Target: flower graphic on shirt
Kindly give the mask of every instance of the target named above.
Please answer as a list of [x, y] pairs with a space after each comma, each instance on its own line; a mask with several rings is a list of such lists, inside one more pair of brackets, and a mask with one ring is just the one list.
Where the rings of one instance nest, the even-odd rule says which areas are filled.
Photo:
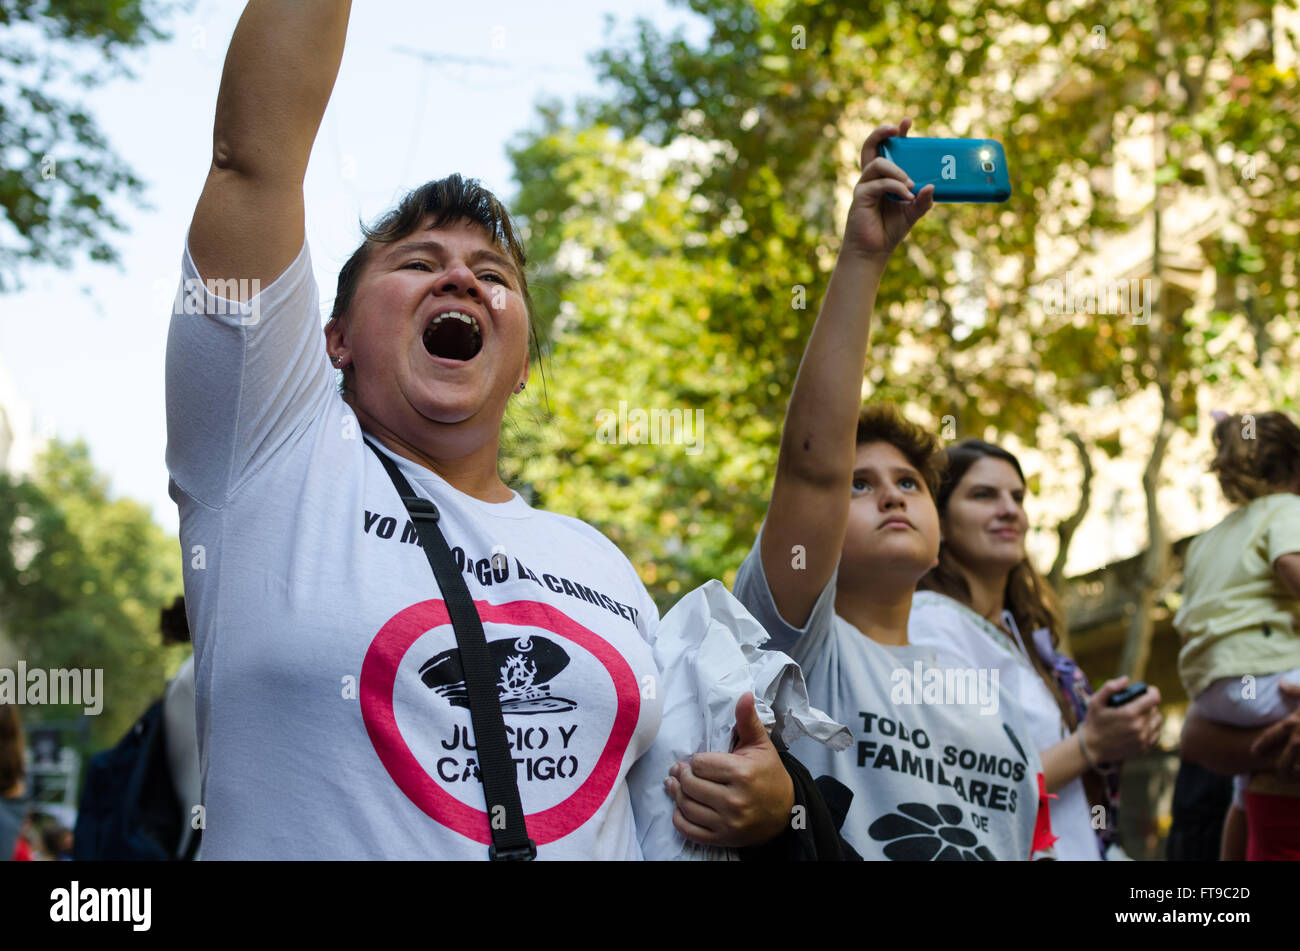
[[[569, 655], [554, 641], [536, 634], [525, 634], [519, 637], [495, 640], [488, 643], [489, 654], [499, 673], [497, 685], [502, 714], [530, 714], [563, 712], [575, 709], [577, 705], [574, 701], [561, 697], [552, 696], [552, 686], [549, 682], [569, 664]], [[452, 705], [468, 708], [470, 699], [458, 647], [442, 652], [424, 663], [419, 671], [423, 683]]]
[[995, 861], [995, 856], [987, 847], [979, 844], [977, 836], [962, 824], [962, 810], [950, 804], [939, 804], [936, 808], [923, 803], [903, 803], [896, 806], [897, 811], [880, 817], [867, 830], [873, 840], [889, 843], [882, 848], [887, 858], [896, 861]]

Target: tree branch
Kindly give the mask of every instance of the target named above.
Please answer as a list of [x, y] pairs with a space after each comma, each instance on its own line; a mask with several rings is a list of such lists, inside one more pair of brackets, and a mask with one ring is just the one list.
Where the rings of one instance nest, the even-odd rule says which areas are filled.
[[1079, 493], [1079, 501], [1074, 512], [1057, 526], [1058, 544], [1058, 551], [1048, 575], [1048, 583], [1059, 594], [1065, 581], [1064, 573], [1070, 545], [1074, 534], [1086, 516], [1090, 505], [1092, 483], [1094, 471], [1091, 459], [1086, 446], [1077, 431], [1071, 431], [1064, 437], [1075, 446], [1078, 452], [1083, 470]]

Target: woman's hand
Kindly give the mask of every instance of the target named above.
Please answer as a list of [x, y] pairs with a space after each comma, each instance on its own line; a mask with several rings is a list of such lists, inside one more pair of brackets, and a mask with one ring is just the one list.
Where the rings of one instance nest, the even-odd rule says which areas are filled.
[[781, 834], [790, 820], [795, 801], [792, 781], [755, 710], [752, 692], [741, 698], [736, 707], [737, 743], [733, 753], [700, 753], [674, 765], [664, 786], [676, 802], [673, 823], [682, 836], [701, 844], [737, 848], [764, 843]]
[[[896, 126], [880, 126], [870, 134], [862, 149], [860, 161], [862, 174], [855, 188], [844, 235], [843, 250], [866, 257], [888, 256], [916, 222], [933, 206], [934, 185], [926, 185], [915, 196], [911, 190], [915, 183], [899, 166], [879, 156], [878, 146], [885, 138], [906, 136], [912, 121], [905, 118]], [[887, 198], [891, 193], [904, 200], [900, 202]]]
[[[1251, 754], [1257, 756], [1270, 756], [1276, 753], [1276, 759], [1273, 769], [1279, 779], [1290, 781], [1300, 780], [1300, 706], [1288, 716], [1268, 728], [1251, 746]], [[1279, 685], [1279, 689], [1285, 696], [1300, 701], [1300, 686], [1283, 680]]]
[[1094, 763], [1118, 762], [1140, 754], [1154, 746], [1159, 737], [1162, 717], [1158, 709], [1160, 694], [1156, 687], [1150, 686], [1142, 696], [1119, 707], [1108, 707], [1109, 698], [1129, 684], [1129, 678], [1122, 677], [1107, 682], [1090, 698], [1085, 718], [1080, 730], [1086, 750]]

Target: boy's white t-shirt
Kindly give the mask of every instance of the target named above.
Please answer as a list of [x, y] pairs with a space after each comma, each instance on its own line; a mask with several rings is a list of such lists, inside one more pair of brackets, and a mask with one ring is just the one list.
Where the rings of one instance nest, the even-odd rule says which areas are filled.
[[[188, 303], [171, 316], [166, 365], [169, 491], [179, 508], [187, 612], [195, 646], [197, 726], [203, 786], [205, 859], [485, 859], [490, 838], [456, 644], [437, 583], [396, 490], [336, 387], [322, 335], [319, 295], [307, 249], [248, 306], [211, 296], [201, 285], [187, 243], [182, 265]], [[521, 497], [493, 504], [462, 494], [432, 472], [380, 446], [422, 496], [433, 499], [502, 673], [498, 686], [528, 827], [543, 859], [639, 859], [625, 777], [630, 766], [651, 745], [660, 721], [651, 644], [658, 621], [657, 609], [630, 563], [608, 539], [580, 520], [531, 508]]]
[[832, 575], [802, 628], [793, 628], [778, 613], [763, 569], [760, 536], [736, 574], [734, 594], [772, 636], [763, 647], [787, 652], [803, 669], [810, 703], [853, 730], [854, 745], [839, 753], [805, 737], [791, 745], [790, 751], [816, 777], [829, 774], [854, 793], [840, 833], [866, 860], [1027, 860], [1031, 857], [1039, 803], [1037, 782], [1042, 767], [1019, 711], [1004, 688], [990, 689], [985, 703], [972, 693], [965, 703], [929, 703], [923, 686], [942, 663], [935, 649], [914, 644], [891, 647], [873, 641], [835, 612], [837, 578]]
[[[909, 621], [908, 640], [930, 646], [960, 660], [961, 664], [972, 667], [999, 670], [1001, 680], [1024, 713], [1033, 745], [1040, 754], [1070, 735], [1058, 705], [1042, 679], [1011, 641], [1010, 636], [994, 628], [975, 612], [949, 597], [930, 591], [919, 591], [914, 595]], [[1101, 860], [1098, 839], [1093, 828], [1091, 808], [1082, 780], [1078, 778], [1055, 792], [1050, 802], [1052, 831], [1057, 837], [1056, 850], [1058, 861]]]

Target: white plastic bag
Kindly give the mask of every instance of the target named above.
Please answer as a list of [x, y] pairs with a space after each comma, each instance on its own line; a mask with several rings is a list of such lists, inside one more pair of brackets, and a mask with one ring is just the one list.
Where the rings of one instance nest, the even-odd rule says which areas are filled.
[[852, 732], [809, 704], [803, 675], [796, 663], [783, 653], [759, 649], [770, 636], [720, 581], [712, 580], [687, 594], [661, 619], [653, 648], [663, 705], [662, 722], [653, 745], [631, 768], [628, 778], [638, 837], [646, 860], [727, 860], [736, 858], [735, 850], [691, 844], [671, 823], [675, 805], [663, 786], [671, 765], [698, 752], [731, 752], [737, 702], [747, 691], [754, 694], [757, 714], [771, 734], [780, 736], [787, 745], [807, 735], [838, 752], [851, 744]]

